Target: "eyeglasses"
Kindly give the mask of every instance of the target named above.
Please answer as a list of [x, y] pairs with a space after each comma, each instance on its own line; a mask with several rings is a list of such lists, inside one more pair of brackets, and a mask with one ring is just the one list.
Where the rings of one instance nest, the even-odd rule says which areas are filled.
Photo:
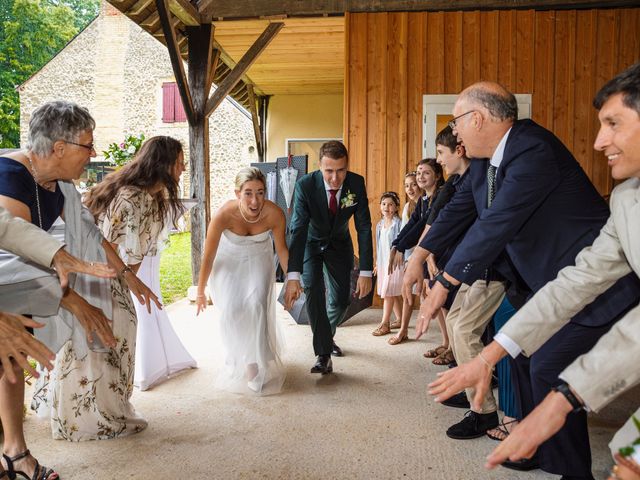
[[83, 144], [69, 141], [65, 141], [65, 143], [72, 144], [78, 146], [83, 147], [87, 149], [91, 152], [95, 151], [95, 147], [94, 143], [88, 144]]
[[455, 117], [450, 121], [448, 122], [448, 126], [453, 130], [455, 130], [457, 126], [456, 123], [458, 119], [471, 113], [475, 112], [477, 110], [471, 110]]

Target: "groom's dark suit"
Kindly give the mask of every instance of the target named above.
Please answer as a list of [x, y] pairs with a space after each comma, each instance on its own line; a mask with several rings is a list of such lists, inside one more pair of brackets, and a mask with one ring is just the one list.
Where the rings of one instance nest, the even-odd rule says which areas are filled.
[[331, 355], [335, 330], [339, 325], [350, 302], [350, 274], [353, 267], [353, 245], [349, 230], [349, 220], [353, 215], [357, 232], [361, 271], [373, 270], [372, 228], [364, 177], [348, 171], [338, 201], [338, 210], [335, 216], [330, 213], [322, 171], [316, 171], [302, 177], [296, 184], [289, 234], [289, 272], [301, 272], [307, 300], [306, 304], [313, 334], [314, 351], [316, 355]]
[[[607, 206], [573, 156], [553, 134], [530, 120], [520, 120], [514, 124], [508, 136], [502, 160], [496, 174], [496, 192], [491, 206], [487, 208], [487, 178], [488, 160], [472, 159], [468, 188], [456, 194], [432, 226], [421, 246], [437, 256], [463, 228], [460, 221], [463, 213], [475, 208], [479, 217], [468, 231], [444, 269], [449, 274], [460, 281], [469, 284], [478, 279], [492, 263], [505, 277], [513, 279], [514, 269], [533, 293], [554, 279], [563, 267], [575, 264], [575, 257], [583, 248], [592, 244], [610, 214]], [[597, 341], [625, 312], [638, 303], [640, 296], [640, 282], [634, 273], [623, 278], [589, 305], [532, 356], [530, 365], [521, 354], [518, 358], [518, 387], [523, 415], [528, 414], [559, 381], [557, 375], [580, 355], [590, 350]], [[542, 468], [549, 472], [566, 475], [590, 476], [591, 460], [585, 413], [569, 415], [566, 426], [540, 448]]]

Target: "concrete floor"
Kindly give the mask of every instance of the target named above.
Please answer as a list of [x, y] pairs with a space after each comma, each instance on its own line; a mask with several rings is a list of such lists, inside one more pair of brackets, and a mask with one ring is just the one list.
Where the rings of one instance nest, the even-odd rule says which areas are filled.
[[[43, 463], [56, 468], [64, 480], [83, 479], [340, 479], [532, 479], [554, 478], [541, 472], [519, 473], [501, 468], [491, 472], [483, 469], [483, 459], [497, 443], [487, 438], [465, 441], [450, 440], [444, 433], [447, 427], [461, 418], [465, 410], [447, 408], [434, 403], [426, 394], [425, 384], [442, 368], [431, 365], [420, 354], [439, 340], [439, 330], [433, 325], [426, 339], [393, 346], [386, 344], [387, 337], [373, 337], [370, 333], [379, 320], [381, 310], [367, 310], [338, 329], [336, 340], [345, 352], [345, 357], [334, 360], [334, 374], [323, 377], [307, 373], [313, 362], [310, 327], [298, 325], [279, 307], [278, 319], [285, 333], [287, 348], [284, 358], [288, 375], [282, 394], [269, 397], [246, 397], [215, 390], [213, 384], [217, 363], [211, 344], [213, 319], [210, 310], [196, 319], [195, 308], [185, 300], [168, 307], [172, 322], [189, 350], [199, 362], [200, 368], [186, 372], [146, 392], [135, 391], [132, 403], [149, 420], [149, 427], [139, 434], [117, 440], [71, 443], [51, 439], [48, 423], [29, 414], [25, 426], [29, 446]], [[603, 478], [611, 463], [606, 443], [635, 408], [638, 396], [637, 389], [602, 415], [591, 418], [595, 478]]]

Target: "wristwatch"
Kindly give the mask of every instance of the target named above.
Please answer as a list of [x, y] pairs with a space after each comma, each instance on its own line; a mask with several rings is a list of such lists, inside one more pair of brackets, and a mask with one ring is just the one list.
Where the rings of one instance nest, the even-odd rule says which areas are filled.
[[445, 278], [442, 270], [435, 275], [434, 280], [440, 283], [447, 291], [451, 291], [454, 287], [454, 285]]
[[572, 392], [568, 384], [564, 382], [556, 386], [552, 387], [552, 391], [554, 391], [563, 394], [567, 400], [573, 408], [572, 412], [577, 413], [585, 409], [585, 407]]

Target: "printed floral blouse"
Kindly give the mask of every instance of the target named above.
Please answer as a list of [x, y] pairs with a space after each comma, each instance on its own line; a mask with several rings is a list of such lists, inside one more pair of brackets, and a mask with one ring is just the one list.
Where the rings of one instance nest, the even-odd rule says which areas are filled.
[[160, 215], [158, 205], [154, 198], [146, 191], [137, 187], [129, 186], [122, 189], [113, 200], [105, 213], [100, 219], [102, 226], [101, 230], [106, 240], [119, 246], [121, 255], [127, 264], [136, 264], [142, 262], [144, 256], [153, 256], [157, 254], [158, 242], [162, 233], [164, 222]]

